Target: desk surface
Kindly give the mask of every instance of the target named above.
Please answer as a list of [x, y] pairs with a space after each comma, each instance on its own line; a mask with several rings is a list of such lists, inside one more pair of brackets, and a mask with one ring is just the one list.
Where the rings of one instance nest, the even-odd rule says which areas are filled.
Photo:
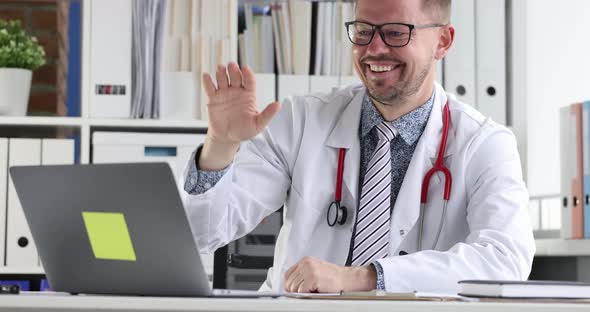
[[398, 312], [409, 311], [459, 311], [499, 311], [503, 312], [552, 311], [589, 311], [590, 305], [586, 304], [530, 303], [439, 302], [381, 301], [345, 301], [294, 299], [287, 298], [271, 299], [180, 298], [131, 297], [115, 296], [97, 296], [37, 295], [25, 294], [21, 295], [0, 295], [0, 311], [75, 311], [218, 311], [279, 311], [283, 312], [300, 311], [394, 311]]

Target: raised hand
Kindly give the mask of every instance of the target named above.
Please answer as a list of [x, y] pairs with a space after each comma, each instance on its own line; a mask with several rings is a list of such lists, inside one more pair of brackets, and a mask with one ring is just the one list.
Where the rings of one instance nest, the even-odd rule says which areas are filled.
[[208, 112], [209, 122], [206, 142], [203, 147], [199, 161], [200, 168], [207, 170], [220, 170], [231, 163], [239, 146], [240, 142], [250, 139], [260, 133], [268, 124], [272, 118], [280, 110], [280, 105], [277, 101], [270, 104], [260, 113], [256, 104], [256, 83], [253, 71], [248, 67], [241, 68], [235, 63], [231, 63], [227, 66], [219, 65], [216, 72], [217, 86], [213, 81], [212, 77], [207, 73], [203, 74], [203, 84], [208, 97]]
[[209, 99], [208, 106], [209, 125], [208, 134], [209, 139], [213, 142], [227, 144], [238, 144], [242, 141], [249, 139], [261, 132], [280, 108], [279, 102], [275, 102], [267, 106], [262, 112], [258, 111], [256, 100], [256, 83], [253, 71], [247, 66], [241, 70], [236, 63], [230, 63], [227, 68], [228, 76], [225, 65], [218, 65], [217, 72], [217, 88], [210, 75], [206, 73], [203, 75], [204, 87]]

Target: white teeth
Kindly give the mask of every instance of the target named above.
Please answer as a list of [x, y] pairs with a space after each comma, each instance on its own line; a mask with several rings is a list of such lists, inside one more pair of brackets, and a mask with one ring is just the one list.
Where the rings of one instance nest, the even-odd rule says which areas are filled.
[[393, 67], [394, 66], [386, 66], [370, 65], [370, 67], [371, 71], [378, 72], [382, 72], [391, 71]]

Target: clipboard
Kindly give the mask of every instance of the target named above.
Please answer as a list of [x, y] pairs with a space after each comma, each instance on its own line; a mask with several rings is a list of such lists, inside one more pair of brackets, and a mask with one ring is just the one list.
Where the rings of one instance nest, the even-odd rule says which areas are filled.
[[383, 290], [372, 290], [374, 291], [352, 292], [326, 293], [287, 293], [283, 295], [290, 298], [302, 299], [339, 300], [381, 300], [404, 301], [462, 301], [461, 297], [457, 295], [413, 292], [387, 292]]

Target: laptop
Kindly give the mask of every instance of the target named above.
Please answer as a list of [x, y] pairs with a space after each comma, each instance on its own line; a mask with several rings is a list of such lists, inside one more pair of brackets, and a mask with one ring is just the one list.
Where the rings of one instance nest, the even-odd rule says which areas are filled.
[[211, 296], [234, 297], [276, 297], [280, 294], [251, 291], [211, 290], [208, 277], [203, 266], [171, 169], [167, 163], [131, 163], [123, 164], [67, 165], [11, 167], [10, 173], [51, 288], [56, 291], [74, 293], [161, 296], [187, 296], [194, 297]]

